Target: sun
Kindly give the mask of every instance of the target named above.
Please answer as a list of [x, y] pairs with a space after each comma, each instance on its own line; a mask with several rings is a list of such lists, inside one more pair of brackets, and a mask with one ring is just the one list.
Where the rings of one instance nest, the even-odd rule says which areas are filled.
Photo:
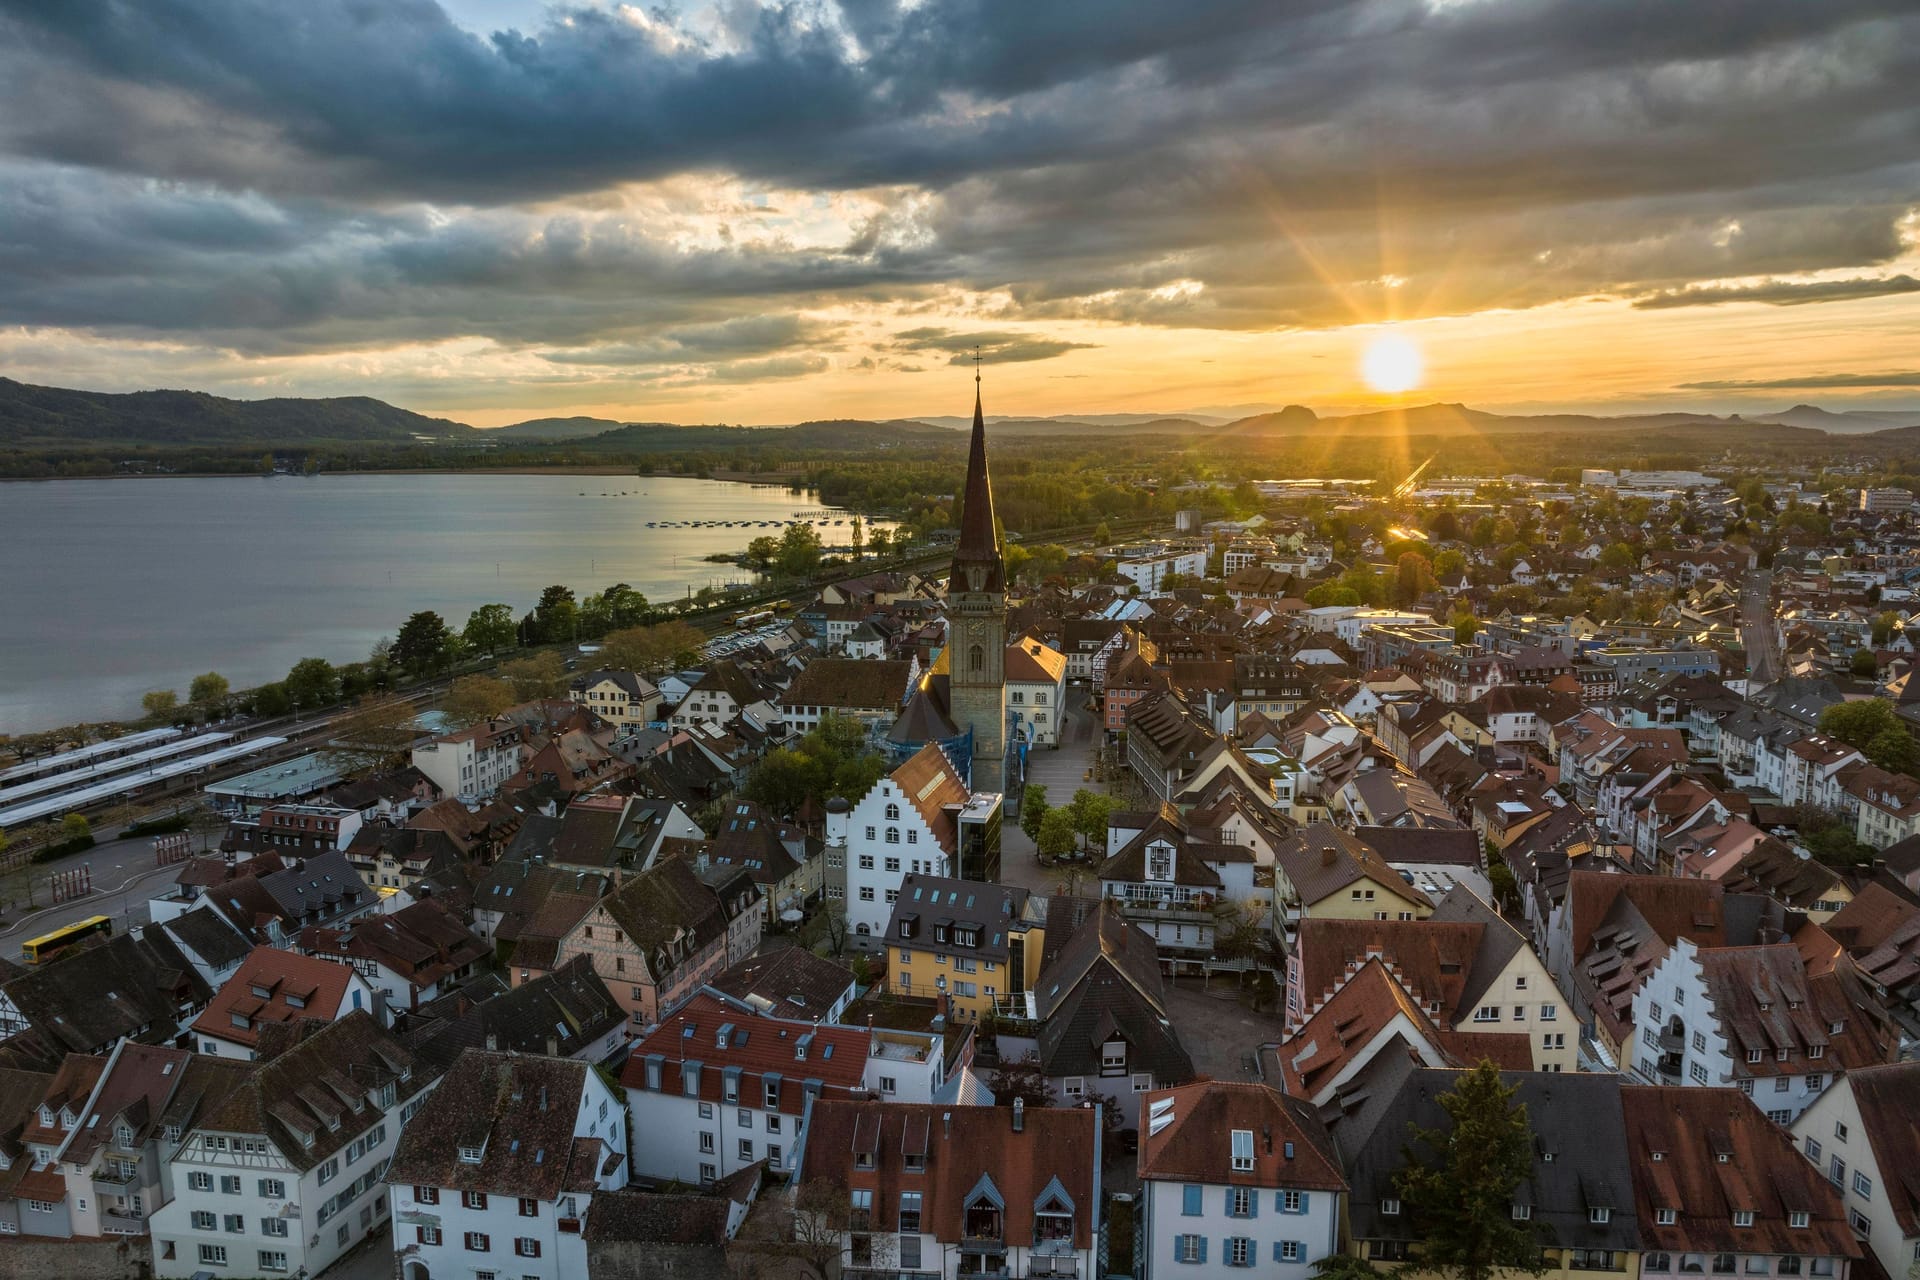
[[1421, 384], [1424, 371], [1424, 359], [1417, 345], [1402, 335], [1389, 331], [1376, 336], [1364, 351], [1360, 369], [1365, 380], [1374, 390], [1385, 393], [1398, 393], [1412, 390]]

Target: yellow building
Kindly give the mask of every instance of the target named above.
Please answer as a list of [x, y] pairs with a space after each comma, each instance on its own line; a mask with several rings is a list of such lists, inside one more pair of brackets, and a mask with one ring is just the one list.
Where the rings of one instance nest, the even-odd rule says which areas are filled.
[[999, 1007], [1020, 1008], [1038, 979], [1043, 947], [1046, 900], [1018, 887], [910, 873], [904, 877], [883, 937], [887, 965], [882, 984], [894, 995], [942, 1001], [955, 1021], [975, 1023]]

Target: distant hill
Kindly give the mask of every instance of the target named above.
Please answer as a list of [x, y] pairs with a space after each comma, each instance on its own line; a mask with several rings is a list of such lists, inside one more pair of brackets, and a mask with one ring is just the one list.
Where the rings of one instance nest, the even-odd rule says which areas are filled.
[[[1036, 416], [986, 415], [986, 424], [991, 432], [1008, 428], [1045, 433], [1079, 434], [1094, 431], [1124, 431], [1130, 434], [1165, 434], [1171, 428], [1199, 430], [1224, 424], [1228, 418], [1194, 413], [1179, 412], [1170, 414], [1087, 414]], [[971, 428], [971, 416], [934, 415], [917, 418], [913, 421], [954, 431], [967, 430]]]
[[619, 421], [583, 416], [534, 419], [486, 431], [488, 440], [539, 441], [572, 440], [587, 438], [630, 425]]
[[1849, 434], [1878, 432], [1886, 429], [1920, 425], [1920, 410], [1898, 411], [1893, 410], [1877, 411], [1855, 410], [1832, 412], [1810, 404], [1798, 404], [1776, 413], [1748, 415], [1752, 420], [1776, 423], [1825, 431], [1834, 434]]
[[853, 452], [915, 444], [952, 444], [953, 432], [917, 421], [819, 420], [782, 427], [744, 427], [713, 425], [680, 426], [661, 423], [631, 424], [577, 442], [584, 448], [619, 453], [667, 453], [692, 449], [749, 447], [761, 444], [776, 444], [787, 448]]
[[479, 433], [465, 424], [416, 414], [368, 397], [317, 399], [283, 398], [239, 401], [191, 391], [163, 390], [128, 393], [108, 393], [36, 386], [0, 378], [0, 444], [24, 447], [87, 444], [190, 445], [260, 444], [264, 446], [340, 441], [406, 444], [423, 437], [442, 443], [472, 441]]

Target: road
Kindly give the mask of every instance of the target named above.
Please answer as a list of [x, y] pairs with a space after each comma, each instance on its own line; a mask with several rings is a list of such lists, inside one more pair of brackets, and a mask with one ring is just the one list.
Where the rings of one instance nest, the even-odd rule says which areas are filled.
[[[171, 881], [179, 866], [155, 867], [150, 837], [105, 841], [88, 850], [68, 856], [37, 869], [34, 897], [38, 909], [25, 912], [9, 907], [0, 918], [0, 956], [17, 959], [20, 942], [92, 915], [111, 915], [117, 933], [147, 920], [146, 901]], [[84, 897], [51, 906], [42, 873], [74, 869], [89, 864], [95, 891]]]
[[[1046, 787], [1049, 805], [1066, 804], [1078, 788], [1097, 786], [1086, 781], [1085, 774], [1092, 766], [1100, 738], [1089, 703], [1090, 691], [1084, 687], [1069, 685], [1066, 690], [1067, 703], [1061, 745], [1056, 749], [1035, 751], [1028, 756], [1028, 782]], [[1006, 823], [1002, 830], [1002, 882], [1044, 893], [1054, 892], [1057, 887], [1051, 871], [1039, 865], [1034, 844], [1016, 824]]]
[[1741, 634], [1748, 661], [1748, 679], [1755, 684], [1769, 684], [1781, 678], [1781, 659], [1778, 651], [1771, 596], [1771, 571], [1755, 570], [1747, 575], [1742, 587], [1741, 600]]

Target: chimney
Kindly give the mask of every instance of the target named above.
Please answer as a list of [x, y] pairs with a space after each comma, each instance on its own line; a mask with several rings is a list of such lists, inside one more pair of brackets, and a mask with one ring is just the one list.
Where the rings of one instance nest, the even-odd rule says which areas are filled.
[[1332, 842], [1324, 843], [1321, 850], [1321, 867], [1333, 867], [1336, 857], [1336, 850]]
[[497, 1051], [498, 1047], [498, 1037], [497, 1032], [491, 1031], [487, 1031], [485, 1038], [485, 1046], [488, 1051]]
[[1024, 1132], [1024, 1102], [1023, 1098], [1015, 1097], [1012, 1106], [1012, 1126], [1015, 1133]]
[[554, 1057], [559, 1057], [559, 1047], [557, 1038], [549, 1035], [546, 1039], [546, 1050], [547, 1056]]

